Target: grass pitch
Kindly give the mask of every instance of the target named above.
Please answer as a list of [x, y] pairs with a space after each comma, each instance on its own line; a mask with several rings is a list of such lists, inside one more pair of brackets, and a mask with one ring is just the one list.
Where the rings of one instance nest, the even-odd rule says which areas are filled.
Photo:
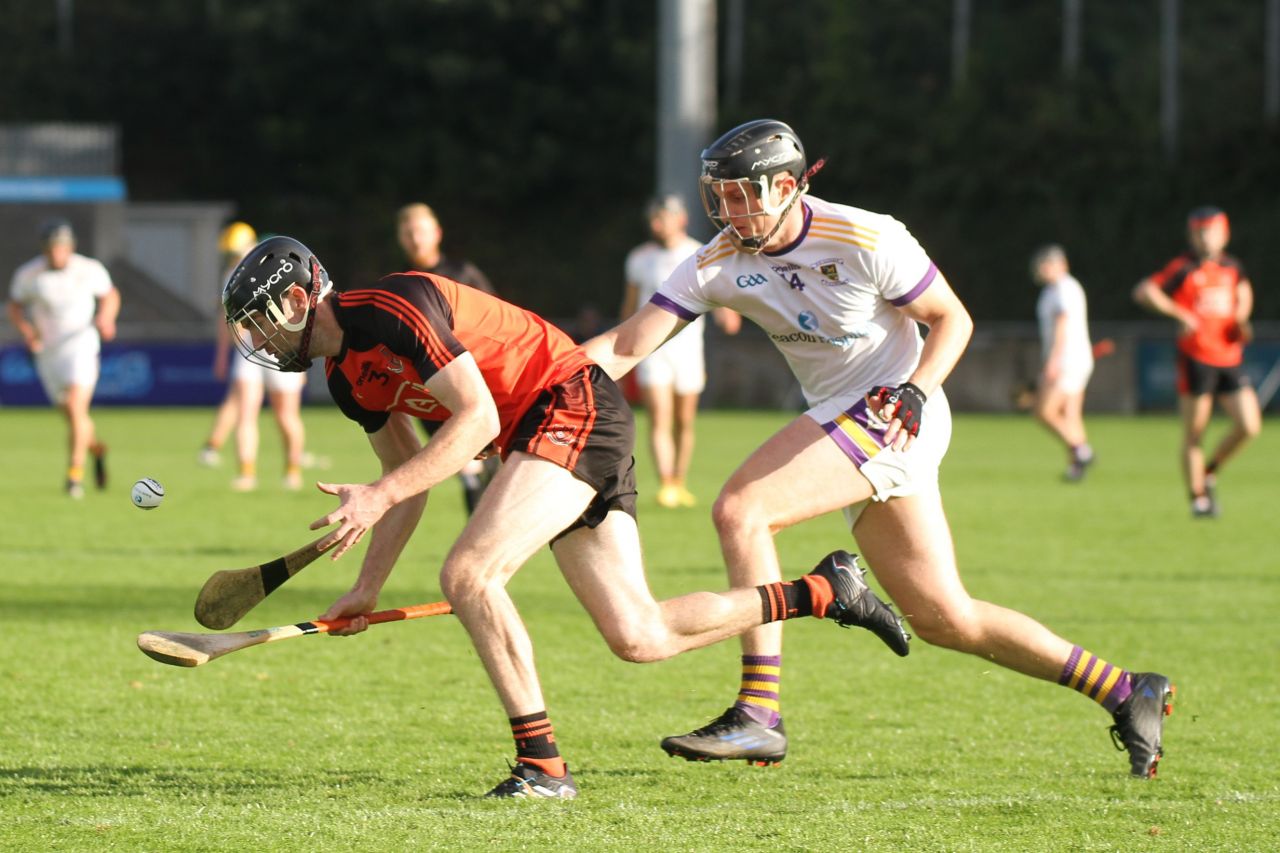
[[[738, 680], [736, 644], [724, 644], [653, 666], [613, 659], [543, 551], [511, 585], [532, 633], [557, 735], [583, 790], [575, 803], [487, 802], [476, 797], [502, 778], [511, 749], [504, 715], [460, 627], [449, 617], [379, 627], [356, 639], [307, 638], [246, 650], [193, 671], [164, 667], [138, 653], [133, 640], [143, 629], [200, 630], [190, 615], [196, 591], [211, 571], [252, 565], [300, 546], [333, 499], [316, 492], [286, 493], [274, 485], [279, 445], [264, 419], [261, 491], [243, 496], [226, 488], [233, 471], [197, 468], [194, 454], [211, 417], [206, 411], [102, 410], [99, 431], [112, 446], [112, 489], [73, 503], [60, 494], [62, 426], [50, 411], [0, 410], [5, 475], [0, 481], [0, 733], [0, 848], [18, 850], [570, 849], [575, 850], [1265, 850], [1280, 838], [1280, 786], [1276, 775], [1280, 586], [1273, 540], [1280, 448], [1274, 425], [1221, 477], [1222, 519], [1191, 522], [1176, 466], [1177, 424], [1168, 417], [1091, 420], [1100, 462], [1083, 485], [1060, 484], [1060, 454], [1027, 418], [960, 416], [941, 476], [964, 577], [972, 594], [1029, 612], [1069, 639], [1122, 666], [1168, 672], [1180, 687], [1159, 780], [1146, 784], [1126, 778], [1127, 759], [1109, 745], [1106, 713], [1075, 693], [917, 642], [903, 661], [869, 635], [806, 620], [789, 627], [782, 693], [792, 752], [779, 768], [684, 763], [661, 754], [658, 738], [702, 724], [732, 702]], [[704, 505], [681, 513], [657, 508], [647, 453], [641, 452], [641, 525], [654, 593], [666, 596], [725, 583], [707, 505], [734, 466], [787, 415], [712, 413], [702, 417], [693, 486]], [[438, 599], [435, 568], [463, 521], [459, 488], [451, 481], [440, 488], [379, 605], [394, 606]], [[273, 595], [236, 628], [263, 627], [313, 618], [347, 587], [358, 567], [358, 554], [335, 563], [322, 559]], [[365, 482], [377, 471], [362, 434], [329, 408], [306, 410], [311, 449], [333, 463], [310, 478]], [[799, 571], [850, 539], [835, 514], [781, 534], [783, 563]], [[161, 509], [142, 513], [128, 503], [128, 486], [141, 475], [160, 479], [169, 493]]]

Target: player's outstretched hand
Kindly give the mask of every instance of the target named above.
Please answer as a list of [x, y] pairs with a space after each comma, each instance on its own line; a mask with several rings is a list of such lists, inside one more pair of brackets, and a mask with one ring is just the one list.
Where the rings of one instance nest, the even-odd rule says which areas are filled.
[[329, 631], [332, 636], [348, 636], [367, 630], [369, 625], [366, 615], [376, 610], [377, 596], [358, 589], [353, 589], [338, 599], [319, 617], [323, 622], [343, 618], [350, 618], [351, 622], [346, 628]]
[[885, 437], [886, 447], [901, 451], [907, 449], [919, 432], [926, 396], [920, 388], [908, 381], [894, 388], [887, 386], [875, 386], [867, 393], [868, 406], [883, 420], [888, 422]]
[[377, 523], [390, 507], [378, 490], [371, 486], [355, 484], [316, 483], [320, 491], [340, 497], [339, 507], [311, 524], [309, 529], [316, 530], [334, 524], [339, 524], [338, 528], [322, 541], [319, 547], [323, 550], [337, 542], [332, 558], [336, 560], [361, 541], [367, 531]]

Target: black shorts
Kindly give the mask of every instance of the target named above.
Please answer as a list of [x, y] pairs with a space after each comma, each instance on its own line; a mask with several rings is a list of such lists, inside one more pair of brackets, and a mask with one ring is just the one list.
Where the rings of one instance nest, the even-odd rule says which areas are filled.
[[1206, 364], [1191, 358], [1182, 353], [1177, 354], [1177, 389], [1179, 394], [1195, 396], [1232, 393], [1251, 386], [1250, 380], [1242, 365], [1223, 367]]
[[635, 518], [637, 497], [634, 456], [635, 430], [633, 413], [620, 388], [595, 364], [583, 368], [565, 381], [543, 391], [522, 417], [510, 442], [510, 450], [526, 452], [560, 465], [594, 488], [597, 494], [582, 516], [558, 535], [556, 539], [581, 527], [593, 528], [599, 525], [611, 510], [621, 510]]

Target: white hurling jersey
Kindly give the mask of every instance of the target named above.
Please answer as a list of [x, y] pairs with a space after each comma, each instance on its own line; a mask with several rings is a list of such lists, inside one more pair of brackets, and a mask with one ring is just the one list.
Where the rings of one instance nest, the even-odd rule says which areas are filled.
[[96, 300], [106, 295], [113, 286], [105, 266], [96, 259], [73, 253], [62, 270], [51, 270], [44, 255], [37, 256], [18, 268], [11, 281], [10, 299], [25, 306], [46, 350], [67, 346], [98, 346], [98, 337], [93, 322], [97, 307]]
[[776, 252], [751, 255], [737, 250], [723, 231], [677, 268], [650, 301], [688, 321], [721, 305], [732, 308], [762, 327], [786, 359], [811, 406], [837, 395], [864, 392], [877, 385], [895, 386], [907, 380], [917, 365], [923, 342], [916, 323], [898, 309], [923, 293], [936, 278], [937, 270], [913, 236], [894, 218], [806, 196], [803, 200], [804, 227], [797, 241]]

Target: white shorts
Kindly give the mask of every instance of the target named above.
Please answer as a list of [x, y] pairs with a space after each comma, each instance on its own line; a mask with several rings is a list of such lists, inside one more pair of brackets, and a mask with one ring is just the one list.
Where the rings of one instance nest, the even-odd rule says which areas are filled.
[[637, 382], [642, 388], [657, 387], [671, 387], [680, 395], [699, 394], [704, 390], [706, 382], [703, 335], [700, 323], [698, 329], [691, 326], [683, 330], [640, 363], [636, 369]]
[[1064, 364], [1056, 381], [1051, 385], [1051, 389], [1065, 393], [1074, 394], [1083, 392], [1087, 386], [1094, 368], [1093, 360]]
[[96, 336], [83, 336], [78, 340], [65, 343], [55, 348], [37, 353], [35, 357], [37, 372], [46, 394], [53, 403], [60, 405], [65, 402], [68, 388], [73, 385], [83, 387], [92, 391], [98, 381], [100, 364], [100, 348]]
[[[938, 488], [938, 469], [949, 445], [951, 434], [951, 414], [945, 394], [940, 388], [927, 401], [919, 433], [906, 452], [883, 448], [883, 435], [887, 424], [868, 411], [864, 395], [857, 393], [831, 398], [809, 409], [805, 414], [820, 425], [873, 486], [874, 492], [869, 500], [881, 502]], [[868, 502], [864, 501], [843, 509], [851, 529]]]
[[300, 392], [305, 384], [306, 374], [299, 372], [285, 372], [274, 370], [249, 361], [233, 351], [232, 356], [231, 378], [233, 382], [240, 382], [264, 387], [267, 392], [275, 393]]

